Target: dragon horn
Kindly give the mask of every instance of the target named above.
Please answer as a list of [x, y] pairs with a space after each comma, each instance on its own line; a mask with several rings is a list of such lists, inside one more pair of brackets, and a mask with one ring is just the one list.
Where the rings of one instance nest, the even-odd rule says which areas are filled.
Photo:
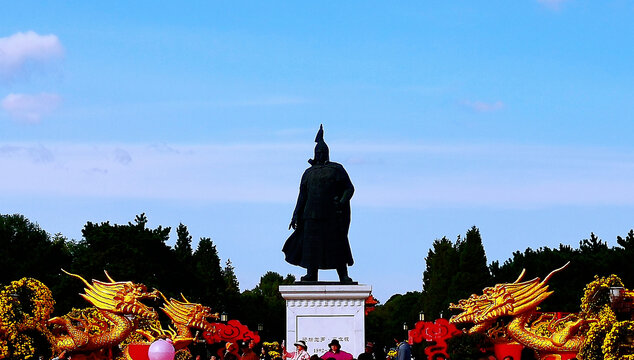
[[517, 279], [514, 283], [519, 283], [517, 282], [521, 281], [524, 276], [526, 272], [526, 269], [524, 268], [521, 273]]
[[68, 275], [72, 276], [79, 279], [84, 282], [85, 285], [89, 287], [91, 286], [84, 278], [79, 275], [71, 273], [67, 271], [62, 268], [61, 269], [62, 271]]
[[185, 297], [182, 293], [180, 294], [185, 303], [190, 303]]
[[104, 272], [106, 276], [111, 283], [115, 283], [115, 280], [112, 279], [106, 270], [104, 270]]
[[551, 276], [560, 271], [566, 268], [567, 268], [570, 263], [570, 261], [569, 260], [566, 264], [559, 268], [554, 270], [546, 277], [542, 283], [545, 284], [547, 283]]
[[168, 300], [160, 290], [156, 290], [160, 295], [167, 304]]

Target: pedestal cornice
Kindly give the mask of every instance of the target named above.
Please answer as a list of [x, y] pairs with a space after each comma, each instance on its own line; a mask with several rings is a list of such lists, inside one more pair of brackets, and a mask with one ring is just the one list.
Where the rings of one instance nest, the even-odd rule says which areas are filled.
[[370, 295], [372, 288], [370, 285], [280, 285], [279, 290], [283, 298], [287, 300], [357, 300], [362, 299], [364, 300]]

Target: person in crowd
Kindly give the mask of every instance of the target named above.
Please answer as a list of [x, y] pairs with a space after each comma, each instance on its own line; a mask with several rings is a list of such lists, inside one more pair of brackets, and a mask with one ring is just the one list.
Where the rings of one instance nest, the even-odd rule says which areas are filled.
[[259, 356], [254, 352], [254, 348], [255, 344], [253, 340], [248, 340], [250, 341], [243, 342], [241, 343], [242, 353], [241, 360], [259, 360]]
[[358, 360], [376, 360], [376, 358], [374, 352], [374, 343], [372, 342], [367, 342], [366, 346], [365, 347], [365, 351], [358, 356]]
[[295, 348], [296, 346], [296, 351], [294, 352], [287, 352], [285, 348], [286, 347], [282, 347], [283, 353], [283, 359], [289, 358], [293, 360], [310, 360], [310, 356], [307, 351], [308, 348], [304, 340], [300, 340], [294, 343]]
[[226, 346], [226, 350], [224, 356], [224, 360], [239, 360], [237, 353], [237, 348], [236, 344], [227, 341]]
[[411, 360], [412, 356], [411, 355], [411, 348], [408, 342], [406, 337], [402, 342], [399, 343], [398, 340], [395, 339], [397, 343], [397, 359], [395, 360]]
[[322, 359], [327, 360], [330, 358], [334, 358], [334, 360], [352, 360], [354, 355], [341, 350], [341, 345], [337, 339], [333, 339], [328, 345], [330, 350], [321, 356]]
[[262, 346], [260, 351], [259, 360], [271, 360], [271, 356], [268, 354], [267, 349], [263, 346]]

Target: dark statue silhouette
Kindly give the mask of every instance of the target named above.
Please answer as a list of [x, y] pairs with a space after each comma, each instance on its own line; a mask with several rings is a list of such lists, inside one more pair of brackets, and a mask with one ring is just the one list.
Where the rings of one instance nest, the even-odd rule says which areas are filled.
[[347, 266], [353, 265], [353, 260], [348, 238], [348, 231], [350, 223], [350, 200], [354, 192], [354, 188], [347, 173], [341, 164], [329, 161], [329, 150], [323, 138], [323, 126], [320, 127], [315, 140], [316, 144], [313, 159], [307, 160], [311, 165], [304, 173], [301, 179], [297, 202], [289, 228], [295, 229], [284, 245], [283, 250], [287, 262], [307, 269], [307, 274], [300, 279], [304, 282], [313, 282], [318, 280], [318, 269], [336, 269], [341, 283], [352, 283], [352, 279], [348, 275]]

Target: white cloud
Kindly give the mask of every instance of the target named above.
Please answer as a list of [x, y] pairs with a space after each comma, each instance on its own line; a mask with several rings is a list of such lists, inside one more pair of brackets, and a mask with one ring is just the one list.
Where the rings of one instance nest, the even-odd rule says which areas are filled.
[[8, 145], [0, 147], [0, 158], [15, 159], [27, 158], [33, 163], [49, 163], [54, 161], [55, 157], [51, 151], [51, 150], [41, 144], [35, 145], [25, 145], [27, 146], [19, 145]]
[[132, 158], [128, 152], [120, 148], [116, 148], [114, 151], [114, 157], [117, 162], [122, 164], [124, 165], [128, 165], [132, 160]]
[[16, 121], [27, 123], [39, 123], [42, 117], [48, 115], [58, 107], [61, 102], [61, 98], [58, 94], [44, 93], [34, 95], [26, 94], [8, 94], [0, 103], [0, 107], [4, 110]]
[[462, 104], [467, 107], [477, 112], [492, 112], [500, 110], [504, 108], [504, 103], [500, 101], [491, 102], [473, 101], [463, 101]]
[[[339, 144], [332, 142], [330, 147], [349, 172], [356, 189], [354, 200], [356, 206], [410, 208], [487, 206], [494, 208], [526, 208], [557, 205], [634, 205], [634, 194], [627, 179], [634, 177], [634, 155], [617, 149], [505, 145], [452, 144]], [[0, 148], [0, 168], [12, 169], [13, 177], [0, 177], [0, 196], [26, 194], [53, 196], [161, 199], [176, 199], [201, 202], [294, 203], [302, 171], [307, 167], [306, 158], [312, 155], [312, 145], [286, 143], [249, 144], [168, 145], [174, 151], [165, 151], [150, 145], [128, 144], [45, 144], [6, 144]]]
[[28, 62], [44, 62], [62, 57], [64, 52], [63, 48], [57, 36], [52, 34], [46, 35], [40, 35], [32, 31], [26, 32], [19, 32], [7, 37], [0, 38], [0, 75], [9, 76], [13, 76], [23, 68]]

